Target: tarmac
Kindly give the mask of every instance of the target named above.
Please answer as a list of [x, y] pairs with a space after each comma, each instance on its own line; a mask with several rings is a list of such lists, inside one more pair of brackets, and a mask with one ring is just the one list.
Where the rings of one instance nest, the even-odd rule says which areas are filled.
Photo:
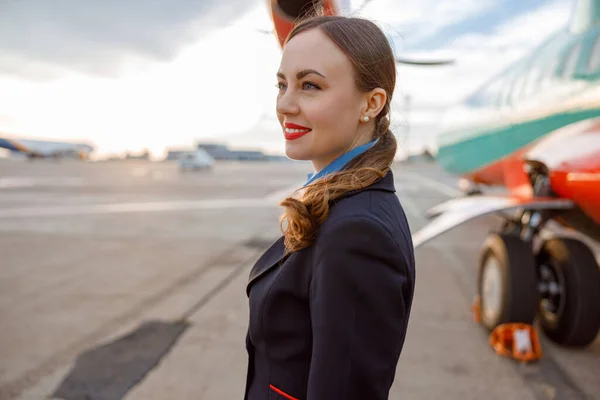
[[[278, 202], [303, 183], [311, 169], [308, 163], [218, 163], [212, 171], [180, 172], [176, 164], [139, 161], [103, 162], [0, 160], [0, 373], [0, 399], [122, 399], [133, 400], [178, 399], [243, 399], [247, 360], [244, 344], [248, 315], [245, 285], [253, 262], [280, 235]], [[584, 350], [560, 348], [542, 337], [543, 359], [528, 365], [494, 354], [484, 329], [473, 321], [472, 309], [479, 249], [487, 233], [499, 224], [494, 217], [481, 217], [445, 234], [416, 250], [417, 274], [415, 298], [405, 344], [389, 399], [600, 399], [600, 338]], [[459, 194], [456, 180], [434, 164], [395, 164], [394, 169], [397, 192], [414, 233], [426, 223], [425, 212], [431, 207]]]

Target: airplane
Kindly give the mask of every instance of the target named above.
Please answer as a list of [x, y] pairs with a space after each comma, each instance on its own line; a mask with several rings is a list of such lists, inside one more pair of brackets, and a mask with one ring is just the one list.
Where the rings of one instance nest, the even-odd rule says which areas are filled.
[[[460, 104], [448, 111], [437, 138], [436, 161], [448, 171], [460, 177], [465, 196], [450, 200], [429, 210], [430, 223], [414, 235], [414, 246], [419, 247], [437, 236], [479, 216], [493, 214], [503, 217], [502, 227], [488, 235], [481, 248], [477, 284], [477, 292], [481, 324], [490, 330], [507, 323], [533, 324], [537, 319], [544, 334], [556, 344], [573, 347], [586, 347], [594, 341], [600, 328], [600, 271], [593, 249], [585, 242], [598, 243], [600, 239], [600, 0], [580, 0], [575, 3], [570, 23], [521, 59], [487, 82]], [[504, 187], [505, 195], [483, 195], [483, 188]], [[562, 225], [564, 233], [547, 234], [550, 224]]]
[[21, 139], [10, 138], [6, 136], [0, 136], [0, 147], [8, 150], [14, 153], [25, 155], [30, 160], [38, 158], [47, 158], [56, 159], [66, 157], [71, 157], [84, 160], [89, 158], [89, 154], [95, 149], [92, 145], [85, 143], [57, 142], [43, 140]]
[[[427, 212], [432, 221], [413, 235], [413, 245], [417, 248], [439, 236], [477, 217], [494, 213], [503, 218], [501, 229], [489, 233], [481, 248], [477, 281], [477, 304], [480, 311], [480, 323], [491, 332], [502, 325], [513, 323], [533, 325], [536, 319], [547, 338], [562, 346], [585, 347], [594, 341], [600, 327], [600, 271], [593, 250], [575, 235], [558, 234], [548, 237], [546, 228], [553, 222], [565, 228], [565, 232], [576, 232], [595, 242], [600, 241], [600, 0], [578, 0], [575, 4], [570, 24], [553, 35], [526, 56], [487, 82], [463, 102], [449, 110], [440, 130], [434, 155], [443, 168], [461, 179], [464, 195], [440, 204]], [[269, 0], [272, 22], [281, 46], [296, 20], [319, 5], [325, 14], [342, 15], [349, 9], [349, 3], [330, 0]], [[399, 58], [398, 63], [425, 66], [448, 65], [452, 60], [424, 62]], [[483, 189], [499, 187], [505, 188], [506, 194], [483, 194]]]

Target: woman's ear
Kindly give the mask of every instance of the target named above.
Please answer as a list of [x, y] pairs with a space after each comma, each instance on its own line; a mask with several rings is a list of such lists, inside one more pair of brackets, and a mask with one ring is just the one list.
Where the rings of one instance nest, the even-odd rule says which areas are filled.
[[376, 88], [366, 93], [365, 94], [365, 108], [362, 115], [368, 116], [371, 119], [375, 119], [383, 109], [386, 103], [387, 99], [387, 95], [384, 89], [380, 88]]

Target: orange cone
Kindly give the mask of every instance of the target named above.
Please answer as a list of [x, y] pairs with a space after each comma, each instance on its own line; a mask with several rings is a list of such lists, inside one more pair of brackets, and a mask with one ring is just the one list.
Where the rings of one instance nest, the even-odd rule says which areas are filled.
[[532, 325], [521, 323], [507, 323], [498, 326], [492, 331], [489, 337], [489, 342], [493, 349], [500, 355], [512, 358], [519, 361], [526, 362], [536, 361], [542, 358], [542, 351], [537, 332]]

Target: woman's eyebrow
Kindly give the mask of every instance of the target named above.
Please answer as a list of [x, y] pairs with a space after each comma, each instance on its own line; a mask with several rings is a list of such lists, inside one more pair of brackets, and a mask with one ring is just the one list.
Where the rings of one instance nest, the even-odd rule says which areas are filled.
[[[312, 69], [304, 69], [296, 74], [296, 79], [301, 79], [306, 76], [310, 74], [315, 74], [320, 76], [324, 79], [326, 77], [317, 71]], [[286, 79], [284, 74], [278, 71], [277, 76], [278, 77], [282, 79]]]

